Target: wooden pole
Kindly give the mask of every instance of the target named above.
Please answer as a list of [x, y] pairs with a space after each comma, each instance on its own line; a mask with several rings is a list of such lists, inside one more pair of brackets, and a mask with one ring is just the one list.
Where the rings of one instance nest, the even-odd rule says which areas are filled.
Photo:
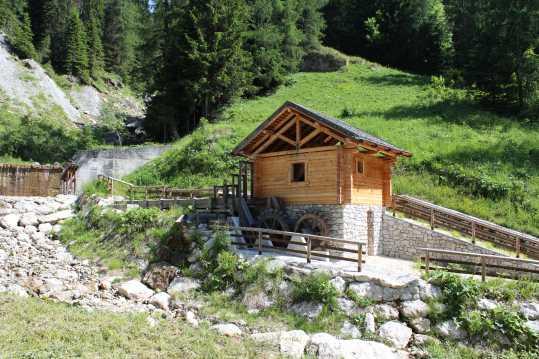
[[262, 253], [262, 232], [258, 232], [258, 254], [261, 255]]
[[228, 200], [229, 192], [228, 194], [229, 188], [227, 183], [225, 180], [223, 191], [224, 209], [228, 209]]
[[429, 250], [426, 250], [425, 263], [425, 267], [427, 278], [429, 275], [429, 269], [430, 263]]
[[516, 257], [518, 258], [520, 257], [521, 245], [520, 238], [518, 237], [516, 237], [515, 248], [516, 246]]
[[485, 282], [486, 278], [486, 262], [485, 257], [481, 257], [481, 274], [482, 282]]
[[367, 213], [367, 246], [368, 244], [367, 253], [368, 255], [373, 256], [374, 254], [374, 219], [373, 212], [370, 208]]
[[475, 222], [472, 221], [471, 225], [472, 239], [472, 243], [475, 244], [476, 242], [476, 226]]
[[434, 210], [432, 207], [430, 210], [430, 226], [432, 231], [434, 228], [434, 223], [435, 217]]
[[312, 246], [311, 242], [311, 238], [307, 236], [307, 263], [311, 263], [311, 246]]
[[362, 270], [362, 243], [358, 242], [357, 244], [358, 250], [357, 256], [358, 262], [357, 264], [358, 272], [361, 272]]

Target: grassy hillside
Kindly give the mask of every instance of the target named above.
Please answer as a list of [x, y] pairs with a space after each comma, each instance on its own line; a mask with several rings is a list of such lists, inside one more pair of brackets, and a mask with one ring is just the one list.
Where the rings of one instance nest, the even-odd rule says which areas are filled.
[[336, 117], [412, 152], [414, 158], [401, 160], [394, 173], [394, 192], [417, 196], [445, 206], [466, 212], [518, 229], [539, 235], [539, 122], [505, 117], [483, 111], [467, 99], [464, 91], [447, 89], [440, 80], [413, 75], [371, 64], [352, 64], [344, 71], [329, 73], [301, 73], [291, 76], [288, 84], [269, 97], [239, 101], [225, 110], [219, 122], [205, 125], [193, 134], [178, 141], [172, 150], [128, 178], [140, 184], [168, 184], [186, 187], [198, 187], [221, 182], [234, 170], [234, 160], [227, 152], [284, 102], [289, 100]]

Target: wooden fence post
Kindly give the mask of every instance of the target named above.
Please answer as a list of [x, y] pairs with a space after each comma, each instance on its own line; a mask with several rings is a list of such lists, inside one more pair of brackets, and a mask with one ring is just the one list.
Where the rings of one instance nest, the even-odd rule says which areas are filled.
[[486, 278], [486, 264], [485, 257], [481, 257], [481, 274], [482, 282], [485, 282]]
[[472, 222], [471, 225], [472, 241], [473, 244], [477, 243], [476, 242], [476, 226], [475, 222]]
[[367, 213], [367, 246], [368, 244], [367, 253], [368, 255], [373, 256], [374, 254], [374, 219], [373, 212], [370, 208]]
[[260, 230], [258, 233], [258, 254], [261, 255], [262, 253], [262, 233]]
[[307, 236], [307, 263], [311, 263], [311, 238]]
[[515, 248], [516, 246], [516, 257], [518, 258], [520, 257], [521, 245], [520, 238], [518, 237], [516, 237]]
[[227, 210], [228, 208], [228, 200], [229, 192], [228, 194], [229, 188], [227, 183], [225, 180], [223, 191], [224, 209]]
[[430, 263], [429, 250], [426, 250], [425, 263], [425, 267], [427, 278], [429, 275], [429, 269]]
[[358, 272], [361, 272], [362, 270], [362, 243], [358, 242], [357, 247], [358, 245], [358, 249], [357, 258], [358, 262], [357, 264]]
[[434, 229], [434, 225], [435, 217], [434, 210], [432, 207], [430, 210], [430, 226], [432, 231]]

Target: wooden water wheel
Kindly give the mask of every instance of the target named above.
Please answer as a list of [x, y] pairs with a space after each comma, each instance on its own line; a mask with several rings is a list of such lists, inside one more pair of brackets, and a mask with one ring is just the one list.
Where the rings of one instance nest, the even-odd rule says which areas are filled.
[[[272, 229], [282, 231], [289, 231], [288, 218], [286, 214], [282, 211], [274, 209], [266, 209], [259, 215], [257, 223], [259, 228]], [[278, 234], [270, 234], [269, 237], [274, 247], [285, 248], [287, 247], [290, 240], [290, 236]]]
[[[324, 236], [328, 236], [328, 226], [325, 220], [319, 214], [313, 213], [306, 213], [297, 220], [294, 231], [300, 233], [310, 234], [315, 235]], [[321, 240], [312, 239], [311, 248], [315, 250], [323, 249], [325, 242]]]

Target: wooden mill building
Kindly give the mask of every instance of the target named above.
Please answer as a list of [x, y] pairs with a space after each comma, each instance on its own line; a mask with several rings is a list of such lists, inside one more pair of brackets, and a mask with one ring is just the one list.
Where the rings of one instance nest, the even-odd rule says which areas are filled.
[[[288, 220], [279, 222], [293, 222], [307, 213], [312, 217], [317, 216], [323, 223], [310, 230], [323, 234], [327, 234], [351, 240], [362, 240], [366, 238], [366, 228], [367, 212], [374, 213], [375, 232], [380, 223], [384, 206], [390, 206], [392, 202], [392, 187], [391, 183], [392, 167], [400, 156], [410, 157], [411, 153], [338, 120], [291, 102], [286, 102], [234, 149], [233, 153], [247, 158], [252, 164], [252, 184], [254, 198], [267, 198], [276, 197], [284, 203]], [[373, 244], [371, 252], [376, 252], [376, 244]]]

